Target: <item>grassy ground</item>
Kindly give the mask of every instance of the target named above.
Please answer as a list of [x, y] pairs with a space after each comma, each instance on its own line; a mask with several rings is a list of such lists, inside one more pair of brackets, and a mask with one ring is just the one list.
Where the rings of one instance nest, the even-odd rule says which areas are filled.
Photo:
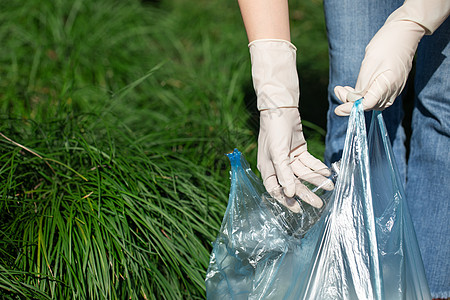
[[[247, 41], [236, 1], [196, 1], [177, 0], [156, 2], [64, 0], [46, 1], [31, 0], [24, 3], [4, 2], [0, 13], [0, 180], [0, 296], [6, 299], [31, 298], [82, 299], [114, 298], [119, 299], [204, 299], [204, 278], [209, 258], [210, 244], [216, 236], [226, 205], [228, 189], [228, 162], [223, 154], [238, 146], [255, 169], [256, 162], [257, 113], [253, 110], [255, 101], [251, 86]], [[326, 44], [320, 1], [292, 4], [293, 42], [300, 48], [299, 69], [309, 89], [302, 89], [302, 99], [323, 90], [326, 83], [327, 63]], [[318, 157], [323, 153], [323, 130], [311, 123], [305, 123], [311, 151]], [[317, 103], [318, 99], [305, 100], [304, 107]]]

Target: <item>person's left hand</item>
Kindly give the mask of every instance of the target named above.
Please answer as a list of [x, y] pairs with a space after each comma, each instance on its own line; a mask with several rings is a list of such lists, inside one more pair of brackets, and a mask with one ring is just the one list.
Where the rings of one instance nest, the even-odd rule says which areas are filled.
[[405, 19], [401, 14], [394, 13], [372, 39], [366, 48], [365, 56], [362, 62], [355, 88], [350, 87], [336, 86], [334, 90], [335, 94], [344, 104], [339, 105], [335, 110], [335, 113], [340, 116], [345, 116], [349, 115], [354, 101], [363, 98], [362, 103], [364, 110], [383, 110], [392, 105], [396, 97], [400, 94], [404, 87], [412, 66], [412, 62], [419, 42], [426, 31], [424, 27], [413, 21]]

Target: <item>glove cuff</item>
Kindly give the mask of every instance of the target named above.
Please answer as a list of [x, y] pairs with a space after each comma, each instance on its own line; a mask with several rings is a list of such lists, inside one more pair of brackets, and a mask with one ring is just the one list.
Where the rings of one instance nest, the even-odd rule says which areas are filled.
[[[272, 41], [274, 45], [277, 45], [278, 43], [278, 47], [289, 47], [293, 49], [295, 51], [297, 51], [297, 48], [290, 42], [286, 40], [280, 39], [260, 39], [250, 42], [248, 45], [249, 48], [254, 45], [259, 44], [265, 44], [269, 47]], [[286, 46], [282, 46], [283, 43]]]
[[282, 107], [298, 107], [298, 102], [300, 94], [298, 77], [296, 67], [296, 47], [291, 43], [285, 40], [269, 39], [254, 40], [249, 44], [252, 66], [252, 76], [254, 88], [257, 96], [257, 104], [258, 110], [276, 109]]

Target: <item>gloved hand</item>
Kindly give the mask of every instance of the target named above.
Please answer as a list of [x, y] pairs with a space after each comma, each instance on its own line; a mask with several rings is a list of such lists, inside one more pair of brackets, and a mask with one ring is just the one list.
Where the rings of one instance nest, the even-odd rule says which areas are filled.
[[334, 90], [337, 97], [344, 103], [335, 109], [336, 114], [342, 116], [349, 115], [354, 101], [363, 98], [362, 104], [365, 110], [382, 110], [392, 105], [395, 99], [401, 92], [405, 85], [419, 41], [425, 34], [433, 32], [448, 16], [450, 12], [450, 0], [407, 0], [401, 7], [392, 13], [381, 28], [372, 39], [366, 48], [365, 54], [356, 83], [355, 88], [338, 86]]
[[296, 195], [306, 202], [317, 208], [323, 206], [322, 200], [300, 182], [299, 178], [328, 190], [334, 189], [333, 183], [325, 177], [331, 175], [326, 166], [307, 152], [307, 145], [302, 132], [302, 125], [298, 109], [299, 87], [298, 78], [296, 70], [296, 48], [289, 42], [282, 40], [256, 40], [249, 44], [252, 63], [252, 75], [254, 87], [257, 95], [257, 104], [260, 111], [260, 129], [258, 141], [258, 168], [261, 173], [264, 185], [269, 193], [276, 199], [294, 212], [301, 212], [299, 204], [290, 197]]

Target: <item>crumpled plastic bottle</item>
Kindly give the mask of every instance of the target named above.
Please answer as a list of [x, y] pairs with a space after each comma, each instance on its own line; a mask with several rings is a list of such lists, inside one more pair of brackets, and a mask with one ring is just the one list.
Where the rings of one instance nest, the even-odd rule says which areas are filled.
[[[340, 162], [335, 162], [329, 170], [331, 175], [326, 179], [325, 177], [323, 182], [317, 186], [303, 180], [299, 181], [323, 201], [323, 206], [319, 208], [314, 207], [309, 204], [296, 195], [292, 198], [288, 198], [287, 202], [292, 201], [297, 202], [300, 207], [300, 211], [297, 213], [288, 209], [267, 192], [262, 193], [262, 200], [269, 210], [274, 216], [278, 223], [288, 235], [298, 238], [303, 237], [308, 231], [320, 218], [327, 204], [332, 193], [332, 190], [321, 188], [324, 186], [330, 186], [330, 182], [333, 187], [338, 174]], [[241, 160], [246, 160], [241, 156]], [[237, 148], [234, 153], [238, 152]]]

